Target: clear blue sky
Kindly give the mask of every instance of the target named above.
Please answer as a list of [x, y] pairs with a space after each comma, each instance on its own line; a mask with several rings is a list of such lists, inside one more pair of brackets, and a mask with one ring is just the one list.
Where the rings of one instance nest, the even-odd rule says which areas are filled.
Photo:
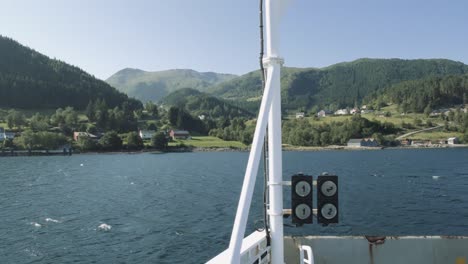
[[[103, 80], [124, 67], [138, 68], [151, 71], [178, 68], [190, 68], [200, 71], [210, 71], [243, 74], [258, 68], [258, 0], [52, 0], [43, 1], [31, 0], [0, 0], [0, 34], [14, 39], [40, 52], [78, 66]], [[307, 67], [321, 67], [362, 57], [385, 58], [446, 58], [468, 63], [468, 0], [296, 0], [288, 11], [282, 26], [282, 55], [286, 58], [286, 66]]]

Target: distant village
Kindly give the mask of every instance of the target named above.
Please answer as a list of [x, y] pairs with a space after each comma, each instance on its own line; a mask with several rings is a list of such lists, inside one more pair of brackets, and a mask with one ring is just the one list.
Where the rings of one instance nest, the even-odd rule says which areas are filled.
[[[373, 113], [379, 117], [389, 117], [390, 113], [383, 111], [377, 111], [370, 109], [364, 104], [361, 108], [356, 107], [339, 109], [335, 111], [331, 111], [323, 109], [317, 112], [314, 116], [317, 118], [323, 118], [331, 116], [341, 116]], [[405, 146], [412, 147], [437, 147], [452, 146], [460, 144], [460, 139], [457, 137], [448, 137], [450, 138], [435, 141], [429, 140], [414, 140], [405, 138], [400, 140], [399, 141], [400, 146], [405, 147]], [[347, 147], [354, 148], [367, 148], [382, 147], [375, 138], [351, 138], [347, 143]], [[461, 105], [456, 108], [441, 108], [433, 111], [428, 115], [431, 117], [450, 116], [458, 108], [463, 113], [468, 113], [468, 105]], [[306, 112], [295, 112], [295, 119], [301, 119], [306, 117]], [[401, 113], [401, 115], [405, 115], [407, 113]]]
[[[77, 151], [105, 151], [138, 150], [144, 148], [163, 149], [167, 148], [169, 141], [187, 140], [191, 139], [191, 133], [187, 130], [169, 129], [165, 129], [158, 131], [155, 126], [145, 129], [139, 129], [133, 132], [128, 132], [123, 135], [119, 135], [115, 132], [111, 131], [107, 132], [98, 130], [92, 131], [74, 131], [68, 132], [68, 138], [65, 137], [63, 132], [59, 131], [51, 132], [39, 132], [32, 135], [30, 131], [10, 130], [0, 126], [0, 143], [1, 153], [18, 153], [25, 152], [31, 154], [32, 151], [41, 151], [47, 153], [57, 153], [70, 154]], [[345, 116], [372, 114], [378, 117], [391, 117], [389, 112], [373, 110], [364, 105], [360, 107], [338, 109], [335, 111], [331, 111], [324, 109], [313, 113], [312, 117], [319, 120], [326, 117]], [[463, 140], [455, 136], [437, 140], [420, 140], [408, 138], [409, 137], [398, 137], [398, 145], [402, 147], [439, 147], [459, 145]], [[352, 138], [345, 142], [341, 141], [341, 145], [345, 145], [350, 148], [376, 148], [383, 147], [377, 138], [369, 137], [363, 138]], [[452, 116], [455, 108], [442, 108], [433, 111], [427, 116], [431, 118]], [[31, 139], [26, 137], [35, 136], [35, 141], [40, 133], [44, 133], [42, 141], [46, 143], [37, 144], [33, 144]], [[296, 112], [293, 119], [303, 119], [309, 116], [304, 112]], [[207, 117], [201, 114], [193, 118], [206, 122]], [[456, 108], [463, 113], [468, 113], [468, 107], [464, 106]], [[50, 135], [61, 136], [58, 138], [51, 138]], [[405, 115], [405, 112], [399, 115]]]
[[[77, 131], [73, 132], [73, 142], [69, 141], [57, 147], [50, 149], [32, 150], [34, 149], [19, 150], [12, 145], [4, 144], [7, 142], [11, 142], [22, 137], [22, 132], [17, 132], [9, 131], [2, 127], [0, 127], [0, 145], [6, 145], [7, 147], [2, 147], [0, 153], [7, 154], [59, 154], [71, 155], [72, 152], [76, 152], [74, 146], [78, 144], [78, 142], [85, 141], [90, 141], [96, 144], [107, 134], [105, 133], [92, 133], [84, 131]], [[185, 130], [171, 130], [160, 132], [153, 130], [138, 130], [138, 137], [143, 144], [146, 142], [150, 146], [156, 149], [161, 149], [166, 147], [156, 147], [153, 142], [159, 133], [163, 134], [165, 138], [162, 144], [167, 146], [167, 142], [181, 140], [190, 140], [191, 138], [190, 132]]]
[[[168, 139], [175, 140], [187, 140], [191, 139], [190, 133], [188, 131], [184, 130], [172, 130], [164, 132], [166, 135]], [[81, 139], [86, 138], [98, 141], [104, 134], [105, 133], [97, 133], [93, 134], [88, 132], [80, 131], [78, 132], [74, 132], [73, 135], [73, 139], [74, 141], [78, 141]], [[138, 133], [139, 138], [144, 141], [148, 141], [150, 140], [156, 135], [157, 131], [155, 130], [139, 130]], [[0, 128], [0, 132], [1, 130], [3, 128]], [[1, 141], [1, 137], [0, 135], [0, 139]]]

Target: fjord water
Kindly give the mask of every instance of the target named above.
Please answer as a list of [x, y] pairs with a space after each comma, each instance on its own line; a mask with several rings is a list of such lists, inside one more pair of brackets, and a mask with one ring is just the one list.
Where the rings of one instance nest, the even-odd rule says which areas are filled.
[[[248, 156], [246, 152], [209, 152], [199, 153], [80, 155], [69, 157], [20, 157], [0, 159], [0, 263], [203, 263], [227, 247]], [[315, 175], [326, 171], [340, 176], [340, 225], [323, 227], [316, 224], [298, 228], [286, 227], [286, 234], [375, 235], [468, 235], [468, 149], [417, 149], [409, 150], [284, 152], [284, 178], [298, 172]], [[253, 221], [262, 218], [261, 204], [262, 175], [259, 174], [247, 234], [254, 230]], [[285, 189], [285, 208], [289, 203], [289, 189]], [[110, 225], [111, 229], [106, 231], [97, 227], [103, 224]]]

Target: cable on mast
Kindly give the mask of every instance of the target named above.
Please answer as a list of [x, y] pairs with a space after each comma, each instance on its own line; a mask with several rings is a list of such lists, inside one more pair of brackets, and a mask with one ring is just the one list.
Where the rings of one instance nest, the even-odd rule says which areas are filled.
[[[263, 202], [264, 229], [266, 233], [266, 238], [268, 247], [271, 243], [271, 238], [269, 230], [269, 224], [267, 211], [268, 209], [268, 137], [266, 136], [264, 137], [263, 156], [263, 161], [264, 169], [263, 167], [264, 179]], [[259, 13], [260, 47], [260, 54], [259, 59], [260, 69], [260, 73], [262, 80], [262, 93], [265, 88], [266, 77], [265, 70], [263, 65], [264, 47], [264, 37], [263, 14], [263, 0], [259, 0]], [[268, 124], [266, 129], [268, 132]]]

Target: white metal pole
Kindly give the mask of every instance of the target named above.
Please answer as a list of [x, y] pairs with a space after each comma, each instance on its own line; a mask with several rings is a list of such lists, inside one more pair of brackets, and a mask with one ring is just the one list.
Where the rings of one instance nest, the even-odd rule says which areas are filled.
[[269, 213], [271, 241], [271, 264], [284, 264], [283, 225], [283, 205], [282, 182], [282, 156], [281, 133], [281, 108], [280, 85], [280, 68], [281, 66], [278, 61], [270, 61], [273, 74], [272, 78], [273, 100], [269, 114], [268, 131], [268, 154], [269, 160], [268, 164], [269, 168]]
[[265, 18], [267, 47], [266, 57], [263, 62], [268, 69], [268, 73], [271, 78], [271, 87], [273, 95], [272, 104], [269, 112], [268, 129], [269, 182], [269, 211], [268, 211], [270, 223], [271, 247], [271, 264], [284, 264], [283, 221], [282, 167], [281, 120], [281, 95], [280, 76], [281, 66], [284, 62], [279, 56], [279, 32], [278, 34], [280, 16], [286, 1], [282, 0], [266, 0], [266, 9]]
[[257, 121], [253, 140], [245, 175], [235, 219], [229, 246], [230, 256], [230, 263], [235, 264], [240, 263], [240, 251], [245, 232], [251, 202], [260, 160], [267, 123], [267, 113], [271, 106], [272, 94], [271, 77], [267, 77], [266, 85], [261, 104]]

